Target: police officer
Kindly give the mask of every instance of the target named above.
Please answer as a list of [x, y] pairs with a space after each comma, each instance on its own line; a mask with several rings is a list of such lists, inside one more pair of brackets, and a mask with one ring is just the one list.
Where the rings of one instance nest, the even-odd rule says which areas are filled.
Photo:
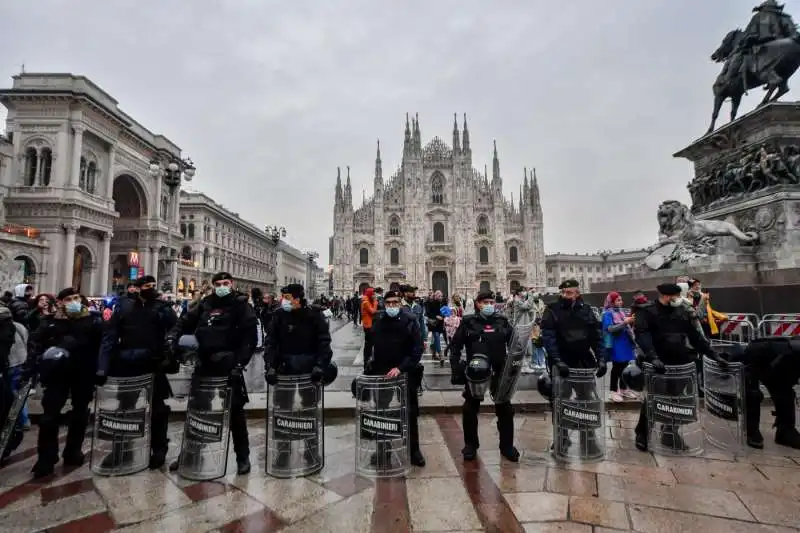
[[[422, 345], [417, 316], [402, 308], [401, 295], [395, 291], [388, 291], [384, 298], [385, 311], [377, 315], [373, 330], [374, 345], [372, 357], [367, 365], [366, 375], [394, 378], [404, 372], [407, 376], [407, 394], [410, 458], [412, 465], [425, 467], [425, 460], [420, 450], [418, 420], [419, 411], [417, 391], [423, 368], [419, 365], [422, 355]], [[392, 400], [391, 396], [378, 398], [378, 408], [386, 408]], [[387, 449], [378, 452], [388, 453]]]
[[761, 403], [764, 397], [759, 386], [759, 382], [767, 388], [773, 403], [776, 429], [774, 439], [776, 444], [800, 450], [800, 434], [796, 427], [795, 395], [794, 387], [800, 380], [800, 337], [768, 337], [753, 340], [744, 350], [733, 346], [725, 348], [730, 354], [729, 361], [744, 363], [747, 445], [760, 450], [765, 444], [759, 427], [761, 416]]
[[[163, 402], [172, 395], [166, 372], [173, 373], [178, 372], [178, 365], [172, 356], [171, 347], [165, 340], [167, 334], [175, 325], [177, 318], [168, 302], [162, 302], [159, 298], [154, 277], [147, 275], [137, 279], [138, 293], [134, 297], [130, 292], [128, 298], [121, 298], [105, 330], [99, 356], [96, 383], [99, 387], [104, 385], [108, 376], [121, 377], [132, 377], [153, 373], [154, 377], [151, 411], [151, 452], [149, 465], [150, 469], [157, 469], [164, 465], [169, 441], [167, 437], [169, 407]], [[114, 443], [112, 451], [103, 461], [104, 468], [112, 468], [120, 462], [126, 462], [132, 459], [132, 454], [123, 443]], [[135, 405], [139, 393], [121, 393], [119, 399], [120, 409], [132, 409]]]
[[[265, 377], [268, 384], [277, 385], [279, 375], [297, 375], [310, 374], [313, 382], [321, 383], [333, 355], [331, 348], [331, 339], [328, 322], [320, 311], [312, 309], [306, 301], [304, 287], [300, 284], [290, 284], [281, 289], [281, 310], [276, 312], [272, 319], [266, 341], [265, 358]], [[303, 388], [300, 392], [302, 407], [313, 407], [317, 400], [313, 389]], [[289, 449], [279, 449], [274, 460], [277, 468], [287, 468], [290, 458]], [[283, 405], [292, 401], [295, 391], [287, 390], [276, 396], [276, 401]], [[318, 459], [313, 455], [317, 451], [306, 449], [305, 458], [308, 463], [314, 463]]]
[[[578, 280], [568, 279], [559, 286], [561, 293], [558, 300], [547, 305], [544, 311], [541, 324], [541, 334], [542, 342], [549, 358], [549, 367], [557, 372], [561, 378], [569, 378], [570, 369], [596, 369], [596, 377], [601, 378], [607, 373], [606, 353], [600, 322], [589, 305], [584, 302], [580, 294]], [[569, 397], [574, 390], [577, 400], [590, 400], [592, 383], [582, 386], [565, 387], [561, 391], [562, 396]], [[586, 447], [589, 454], [595, 453], [597, 445], [590, 433], [587, 441], [579, 444]], [[569, 444], [568, 434], [564, 432], [560, 437], [562, 444]]]
[[[656, 288], [659, 294], [658, 300], [641, 305], [636, 312], [634, 330], [638, 346], [642, 350], [644, 359], [652, 365], [654, 373], [662, 374], [666, 372], [666, 365], [681, 365], [694, 362], [695, 356], [692, 349], [719, 362], [721, 366], [727, 366], [727, 362], [713, 351], [709, 342], [696, 325], [694, 319], [681, 298], [681, 287], [675, 283], [663, 283]], [[646, 402], [642, 402], [640, 417], [635, 430], [635, 446], [641, 451], [646, 451], [648, 447], [648, 424], [646, 408]], [[661, 441], [663, 445], [678, 450], [687, 448], [675, 427], [666, 427], [662, 432]], [[670, 379], [665, 394], [678, 395], [689, 384]]]
[[[237, 475], [245, 475], [252, 469], [249, 460], [249, 440], [244, 408], [248, 400], [243, 378], [243, 369], [249, 362], [256, 347], [258, 332], [255, 312], [248, 302], [248, 295], [235, 292], [232, 274], [220, 271], [211, 278], [215, 291], [183, 316], [169, 334], [168, 341], [176, 350], [178, 341], [182, 335], [195, 335], [198, 343], [197, 364], [195, 372], [196, 377], [231, 377], [231, 401], [230, 426], [237, 463]], [[195, 395], [196, 408], [210, 408], [211, 397]], [[178, 470], [179, 460], [170, 464], [170, 470]]]
[[42, 402], [43, 413], [39, 423], [38, 442], [38, 459], [32, 470], [35, 478], [45, 477], [53, 473], [59, 450], [58, 438], [60, 413], [70, 397], [72, 408], [63, 455], [64, 465], [81, 466], [86, 458], [81, 450], [89, 418], [89, 404], [92, 399], [94, 390], [93, 383], [103, 331], [102, 317], [91, 314], [82, 302], [80, 293], [75, 288], [65, 288], [57, 294], [55, 314], [43, 316], [38, 328], [30, 334], [28, 357], [25, 369], [26, 378], [38, 374], [44, 387]]
[[[495, 302], [493, 293], [488, 291], [478, 293], [475, 299], [475, 314], [464, 317], [450, 344], [451, 380], [454, 384], [464, 383], [464, 365], [460, 363], [462, 350], [466, 350], [466, 360], [470, 361], [475, 354], [481, 354], [489, 358], [492, 370], [492, 389], [496, 388], [499, 375], [506, 361], [506, 348], [514, 331], [506, 318], [495, 311]], [[473, 397], [467, 384], [462, 394], [465, 400], [462, 409], [462, 424], [465, 444], [462, 453], [465, 461], [474, 460], [479, 447], [478, 428], [478, 414], [482, 399]], [[514, 444], [513, 408], [510, 402], [495, 403], [500, 453], [511, 462], [519, 461], [519, 453]]]

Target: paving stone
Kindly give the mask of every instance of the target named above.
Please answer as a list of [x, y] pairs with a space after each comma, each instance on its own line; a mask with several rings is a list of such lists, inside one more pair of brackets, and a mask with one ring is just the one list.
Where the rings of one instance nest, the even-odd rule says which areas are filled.
[[578, 497], [571, 497], [569, 504], [569, 518], [576, 522], [584, 523], [601, 526], [617, 528], [628, 528], [628, 523], [627, 512], [624, 504], [596, 498]]
[[509, 505], [520, 522], [540, 522], [549, 521], [566, 520], [568, 513], [569, 498], [564, 495], [539, 492], [530, 492], [528, 493], [514, 493], [506, 494], [505, 498]]
[[629, 508], [633, 529], [638, 532], [645, 533], [778, 533], [796, 533], [797, 530], [757, 524], [726, 519], [672, 511], [642, 506], [630, 506]]
[[546, 488], [548, 492], [562, 493], [568, 495], [591, 496], [597, 495], [597, 475], [593, 473], [567, 470], [563, 470], [555, 468], [551, 468], [548, 472]]

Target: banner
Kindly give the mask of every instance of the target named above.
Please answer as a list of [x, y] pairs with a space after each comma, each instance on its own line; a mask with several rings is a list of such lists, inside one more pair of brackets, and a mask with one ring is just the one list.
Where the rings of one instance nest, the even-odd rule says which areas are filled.
[[686, 397], [652, 396], [648, 398], [651, 406], [654, 421], [666, 424], [687, 424], [695, 422], [698, 420], [697, 406], [694, 397]]
[[102, 440], [111, 441], [130, 440], [144, 438], [146, 422], [146, 409], [122, 410], [116, 410], [112, 411], [100, 410], [96, 414], [98, 426], [98, 438]]
[[576, 430], [584, 430], [590, 428], [600, 428], [602, 425], [601, 406], [599, 402], [594, 402], [590, 403], [582, 402], [562, 401], [559, 412], [560, 418], [560, 425], [562, 428]]
[[738, 401], [737, 395], [732, 393], [706, 389], [705, 391], [704, 404], [708, 413], [723, 420], [734, 421], [738, 421], [739, 414]]
[[316, 418], [312, 417], [292, 417], [275, 414], [273, 416], [274, 439], [288, 441], [305, 440], [311, 438], [317, 437], [318, 433], [317, 422]]
[[402, 438], [403, 434], [403, 423], [401, 418], [378, 416], [371, 414], [361, 413], [360, 422], [360, 429], [364, 432], [385, 439]]
[[196, 412], [188, 411], [186, 421], [186, 438], [195, 442], [206, 443], [217, 443], [222, 441], [224, 421], [224, 412], [215, 412], [211, 411], [201, 412]]

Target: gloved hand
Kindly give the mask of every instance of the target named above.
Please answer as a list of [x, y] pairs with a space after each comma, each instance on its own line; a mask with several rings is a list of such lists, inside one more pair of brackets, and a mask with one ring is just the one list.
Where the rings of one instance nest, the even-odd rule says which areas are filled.
[[656, 357], [651, 360], [651, 363], [656, 374], [665, 374], [666, 372], [666, 367], [662, 361], [657, 357]]
[[94, 383], [99, 387], [103, 387], [106, 383], [108, 378], [106, 374], [102, 372], [97, 372], [94, 378]]
[[607, 363], [606, 362], [601, 360], [598, 364], [596, 375], [597, 378], [601, 378], [606, 374], [608, 369], [607, 367]]
[[311, 381], [316, 384], [321, 382], [324, 376], [324, 370], [318, 366], [313, 366], [311, 373]]
[[568, 365], [566, 363], [562, 362], [558, 362], [555, 366], [556, 366], [560, 377], [563, 378], [568, 378], [570, 373], [570, 369]]
[[270, 368], [265, 374], [265, 378], [267, 383], [270, 385], [276, 385], [278, 381], [278, 378], [277, 373], [275, 369]]

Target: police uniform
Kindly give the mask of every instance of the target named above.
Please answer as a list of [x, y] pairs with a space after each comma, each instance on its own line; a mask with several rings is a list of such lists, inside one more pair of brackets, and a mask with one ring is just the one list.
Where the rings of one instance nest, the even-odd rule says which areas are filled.
[[[43, 414], [40, 420], [37, 445], [38, 459], [33, 468], [34, 477], [43, 477], [53, 473], [54, 466], [58, 461], [58, 437], [60, 413], [69, 397], [72, 405], [66, 442], [63, 453], [64, 465], [81, 466], [85, 458], [81, 450], [89, 418], [89, 407], [94, 391], [92, 381], [96, 371], [97, 360], [96, 355], [99, 351], [103, 330], [102, 319], [89, 313], [80, 303], [76, 302], [78, 309], [73, 310], [65, 309], [62, 304], [55, 314], [43, 318], [39, 326], [30, 336], [28, 360], [26, 364], [26, 374], [31, 375], [38, 373], [44, 388], [42, 403]], [[53, 360], [42, 360], [41, 356], [49, 349], [62, 350], [62, 356]], [[79, 293], [74, 288], [66, 288], [57, 295], [59, 301]]]
[[[717, 353], [713, 351], [709, 342], [696, 325], [692, 315], [680, 297], [681, 287], [673, 282], [658, 285], [657, 289], [662, 298], [657, 301], [645, 303], [637, 309], [634, 331], [638, 346], [642, 350], [644, 359], [652, 364], [655, 373], [665, 373], [665, 365], [682, 365], [694, 362], [696, 356], [690, 348], [719, 362], [723, 365], [727, 364]], [[635, 429], [637, 450], [646, 451], [648, 446], [648, 424], [646, 408], [646, 402], [642, 402], [639, 421]], [[685, 449], [686, 445], [678, 433], [677, 427], [664, 427], [662, 433], [661, 442], [665, 446], [675, 449]], [[648, 391], [671, 395], [677, 395], [683, 392], [694, 393], [689, 388], [689, 383], [675, 379], [668, 382], [664, 391]], [[668, 300], [665, 304], [662, 300]]]
[[[249, 363], [257, 343], [257, 322], [255, 312], [248, 302], [247, 295], [237, 293], [230, 287], [215, 287], [215, 292], [206, 297], [196, 306], [181, 318], [169, 335], [169, 342], [176, 350], [179, 338], [186, 334], [193, 334], [197, 339], [197, 366], [193, 378], [230, 376], [231, 396], [230, 427], [237, 464], [237, 475], [250, 473], [249, 440], [244, 407], [248, 401], [243, 375], [243, 368]], [[209, 395], [193, 394], [194, 408], [202, 410], [210, 408], [212, 399]], [[233, 279], [230, 273], [220, 272], [213, 276], [212, 283]], [[177, 461], [170, 466], [171, 471], [178, 468]]]
[[[319, 383], [323, 381], [325, 370], [329, 365], [333, 356], [329, 324], [321, 312], [310, 307], [305, 299], [304, 287], [299, 284], [291, 284], [281, 289], [281, 294], [290, 295], [301, 303], [297, 308], [292, 307], [290, 300], [283, 299], [279, 310], [275, 312], [271, 322], [264, 355], [266, 372], [264, 377], [269, 385], [277, 384], [279, 375], [297, 375], [310, 374], [313, 381]], [[314, 389], [304, 388], [299, 391], [302, 407], [313, 407], [317, 400]], [[285, 468], [290, 458], [288, 448], [281, 448], [274, 459], [277, 468]], [[295, 391], [285, 390], [276, 395], [275, 401], [283, 405], [292, 402]], [[317, 451], [306, 449], [305, 458], [308, 463], [316, 462], [317, 458], [312, 455]]]
[[[492, 391], [497, 389], [499, 376], [506, 362], [507, 352], [506, 348], [511, 338], [513, 330], [508, 320], [503, 316], [496, 313], [492, 307], [491, 312], [483, 311], [464, 317], [450, 344], [450, 359], [453, 376], [451, 381], [456, 384], [465, 382], [465, 366], [461, 361], [461, 350], [466, 350], [467, 365], [475, 354], [482, 354], [488, 357], [492, 370], [491, 385]], [[463, 393], [462, 422], [465, 446], [461, 452], [465, 460], [474, 460], [479, 447], [478, 426], [478, 415], [482, 399], [473, 397], [469, 385], [465, 383], [465, 389]], [[495, 403], [500, 453], [509, 460], [517, 462], [520, 454], [513, 444], [514, 433], [513, 420], [514, 411], [510, 402]], [[475, 299], [476, 308], [483, 300], [494, 298], [492, 292], [480, 292]]]
[[[136, 281], [140, 291], [120, 300], [105, 329], [98, 359], [97, 385], [101, 386], [105, 384], [107, 376], [122, 377], [131, 377], [154, 374], [151, 414], [151, 456], [149, 466], [152, 470], [159, 468], [164, 464], [169, 440], [167, 434], [170, 409], [164, 401], [172, 395], [166, 373], [178, 372], [177, 365], [171, 358], [169, 347], [165, 341], [167, 335], [178, 319], [168, 303], [160, 301], [155, 288], [141, 290], [142, 286], [156, 283], [154, 276], [144, 276]], [[103, 461], [104, 467], [113, 468], [118, 461], [126, 462], [132, 459], [132, 453], [125, 444], [114, 442], [112, 452]], [[119, 409], [126, 410], [134, 407], [140, 391], [119, 393]]]

